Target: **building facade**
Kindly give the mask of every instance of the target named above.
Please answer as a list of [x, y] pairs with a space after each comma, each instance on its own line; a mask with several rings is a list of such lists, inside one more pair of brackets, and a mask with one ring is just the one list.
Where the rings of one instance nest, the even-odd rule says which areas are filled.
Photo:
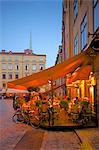
[[93, 38], [94, 37], [90, 36], [90, 33], [93, 34], [97, 32], [98, 32], [99, 28], [99, 20], [98, 16], [99, 12], [99, 1], [97, 0], [63, 0], [63, 12], [62, 29], [62, 43], [63, 59], [66, 60], [66, 59], [78, 54], [79, 53], [84, 50], [86, 49], [86, 48], [91, 42]]
[[[66, 60], [81, 53], [85, 51], [90, 47], [91, 51], [87, 54], [89, 55], [93, 62], [92, 68], [92, 72], [90, 72], [89, 79], [85, 80], [85, 79], [78, 80], [72, 81], [74, 80], [69, 80], [75, 73], [75, 71], [71, 73], [66, 76], [66, 94], [71, 97], [72, 100], [74, 97], [78, 97], [83, 99], [85, 97], [89, 98], [92, 104], [92, 111], [96, 113], [97, 117], [97, 123], [99, 126], [99, 68], [98, 70], [99, 63], [99, 59], [98, 61], [99, 55], [99, 16], [98, 18], [99, 10], [99, 1], [97, 0], [63, 0], [62, 27], [62, 59], [65, 60]], [[92, 80], [94, 76], [95, 75], [96, 81], [95, 85]], [[93, 45], [96, 47], [94, 49], [92, 46]], [[95, 41], [96, 41], [97, 44], [94, 45]], [[87, 71], [84, 73], [87, 74]], [[93, 56], [91, 55], [94, 54]]]
[[4, 50], [3, 49], [0, 53], [0, 89], [1, 89], [3, 93], [5, 93], [7, 88], [7, 82], [9, 82], [20, 78], [25, 77], [32, 74], [36, 72], [38, 72], [44, 69], [45, 69], [46, 61], [46, 55], [40, 54], [34, 54], [31, 49], [28, 49], [24, 50], [24, 52], [13, 52], [11, 51], [7, 52]]

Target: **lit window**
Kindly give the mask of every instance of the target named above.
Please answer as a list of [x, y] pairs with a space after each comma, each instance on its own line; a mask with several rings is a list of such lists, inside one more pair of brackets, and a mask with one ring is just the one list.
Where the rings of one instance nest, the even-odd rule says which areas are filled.
[[9, 73], [8, 75], [8, 79], [12, 79], [12, 73]]
[[2, 64], [2, 70], [6, 70], [6, 64]]
[[99, 26], [99, 15], [98, 17], [99, 13], [99, 1], [98, 0], [94, 0], [94, 31], [96, 31]]
[[75, 20], [78, 14], [78, 0], [74, 0], [74, 20]]
[[32, 70], [35, 71], [37, 68], [36, 64], [33, 64], [32, 66]]
[[87, 27], [87, 16], [85, 16], [81, 24], [81, 50], [84, 49], [87, 43], [88, 32]]
[[3, 73], [2, 75], [2, 79], [6, 79], [6, 73]]
[[8, 64], [8, 69], [11, 70], [12, 70], [12, 64]]
[[74, 55], [77, 55], [78, 53], [78, 34], [77, 34], [74, 41]]

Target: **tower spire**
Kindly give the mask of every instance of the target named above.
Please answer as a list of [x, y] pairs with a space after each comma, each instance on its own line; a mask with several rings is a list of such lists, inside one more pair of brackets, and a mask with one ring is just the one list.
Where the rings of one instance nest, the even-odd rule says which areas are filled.
[[32, 33], [30, 31], [30, 45], [29, 49], [32, 50]]

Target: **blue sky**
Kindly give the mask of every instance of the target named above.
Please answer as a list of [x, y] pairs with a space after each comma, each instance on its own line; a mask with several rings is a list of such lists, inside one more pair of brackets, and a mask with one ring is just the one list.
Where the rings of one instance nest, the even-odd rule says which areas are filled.
[[47, 59], [46, 66], [47, 68], [55, 64], [56, 57], [57, 55], [58, 47], [61, 43], [61, 39], [62, 25], [62, 0], [0, 0], [0, 50], [4, 49], [8, 51], [10, 50], [15, 51], [19, 51], [23, 52], [25, 48], [26, 49], [29, 48], [29, 44], [30, 32], [32, 33], [32, 44], [33, 52], [39, 54], [45, 54], [47, 55]]

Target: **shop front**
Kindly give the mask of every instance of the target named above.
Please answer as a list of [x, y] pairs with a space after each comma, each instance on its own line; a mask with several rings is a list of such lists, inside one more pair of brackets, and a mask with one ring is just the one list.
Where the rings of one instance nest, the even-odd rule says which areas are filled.
[[[98, 125], [99, 111], [99, 80], [99, 68], [98, 70], [99, 62], [99, 53], [94, 51], [93, 50], [89, 48], [89, 49], [69, 59], [62, 63], [47, 69], [40, 72], [24, 78], [13, 81], [8, 83], [8, 87], [11, 88], [22, 90], [26, 90], [28, 87], [33, 86], [37, 86], [41, 87], [45, 85], [45, 88], [49, 83], [50, 85], [50, 90], [48, 91], [43, 92], [39, 98], [40, 102], [41, 100], [40, 107], [41, 107], [45, 109], [46, 107], [46, 111], [44, 111], [44, 115], [47, 116], [47, 121], [45, 118], [41, 125], [45, 126], [50, 126], [61, 127], [65, 126], [77, 127], [81, 126], [82, 127], [96, 126]], [[60, 77], [65, 77], [66, 79], [66, 84], [65, 82], [66, 90], [66, 95], [64, 96], [58, 94], [60, 93], [57, 93], [64, 84], [57, 87], [56, 88], [54, 84], [57, 79], [62, 78]], [[35, 101], [35, 98], [31, 97], [33, 98], [31, 99]]]

